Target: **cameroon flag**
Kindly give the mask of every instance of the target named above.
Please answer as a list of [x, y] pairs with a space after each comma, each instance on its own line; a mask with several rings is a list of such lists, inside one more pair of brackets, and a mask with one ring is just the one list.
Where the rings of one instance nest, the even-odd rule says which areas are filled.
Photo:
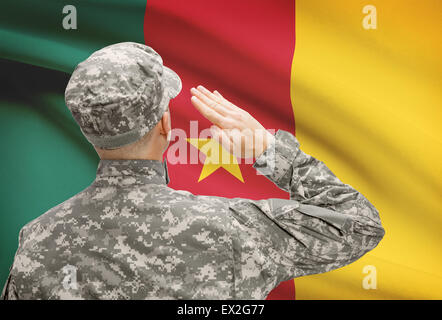
[[[95, 51], [109, 44], [126, 41], [145, 43], [160, 53], [165, 63], [179, 74], [183, 83], [182, 93], [170, 103], [173, 131], [171, 144], [166, 153], [172, 188], [188, 190], [197, 194], [258, 199], [289, 196], [265, 178], [256, 174], [250, 163], [238, 160], [216, 167], [207, 163], [207, 147], [215, 142], [203, 134], [210, 124], [191, 106], [189, 89], [200, 84], [219, 91], [228, 99], [253, 115], [268, 129], [295, 132], [303, 150], [321, 160], [343, 181], [360, 191], [379, 209], [386, 235], [378, 247], [353, 264], [325, 274], [308, 276], [284, 282], [271, 292], [268, 299], [296, 299], [306, 299], [440, 299], [442, 286], [440, 242], [441, 238], [441, 143], [440, 136], [442, 47], [438, 37], [442, 30], [442, 5], [436, 0], [419, 1], [301, 0], [205, 0], [96, 0], [70, 1], [69, 5], [54, 1], [7, 1], [0, 3], [0, 126], [2, 158], [0, 196], [0, 283], [4, 283], [16, 249], [18, 232], [23, 225], [87, 187], [93, 181], [99, 159], [76, 125], [64, 103], [64, 89], [75, 66]], [[186, 159], [175, 157], [177, 152], [186, 152]]]

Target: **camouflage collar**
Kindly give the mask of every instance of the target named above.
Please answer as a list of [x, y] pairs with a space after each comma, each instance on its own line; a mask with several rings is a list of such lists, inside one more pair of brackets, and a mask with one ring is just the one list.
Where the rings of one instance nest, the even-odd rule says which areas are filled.
[[[110, 160], [106, 159], [99, 162], [96, 174], [95, 182], [104, 181], [111, 184], [124, 184], [124, 185], [136, 183], [155, 184], [169, 184], [169, 179], [167, 167], [167, 159], [163, 162], [156, 160]], [[121, 180], [117, 178], [121, 176]], [[116, 178], [118, 179], [111, 179]]]

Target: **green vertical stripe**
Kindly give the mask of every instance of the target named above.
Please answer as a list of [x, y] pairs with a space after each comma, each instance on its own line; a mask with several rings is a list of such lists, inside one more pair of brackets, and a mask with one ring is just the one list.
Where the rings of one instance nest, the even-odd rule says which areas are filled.
[[[1, 0], [0, 5], [0, 59], [0, 105], [0, 179], [0, 288], [4, 284], [17, 247], [18, 233], [22, 226], [80, 191], [91, 183], [94, 178], [98, 157], [90, 144], [85, 140], [64, 103], [64, 92], [70, 73], [79, 62], [101, 47], [118, 42], [127, 41], [144, 42], [143, 27], [146, 1], [135, 0], [77, 1], [45, 1]], [[77, 8], [78, 30], [64, 30], [62, 26], [62, 7], [69, 3]]]

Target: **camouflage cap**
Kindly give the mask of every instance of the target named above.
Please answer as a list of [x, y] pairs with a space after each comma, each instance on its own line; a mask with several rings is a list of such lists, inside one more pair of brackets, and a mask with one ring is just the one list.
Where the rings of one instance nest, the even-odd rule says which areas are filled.
[[142, 44], [130, 42], [124, 42], [105, 47], [95, 52], [88, 58], [77, 66], [70, 79], [65, 92], [65, 102], [86, 138], [95, 146], [104, 149], [115, 149], [133, 143], [142, 137], [157, 124], [166, 110], [170, 99], [176, 97], [182, 88], [181, 81], [178, 75], [170, 69], [164, 66], [161, 56], [150, 47]]

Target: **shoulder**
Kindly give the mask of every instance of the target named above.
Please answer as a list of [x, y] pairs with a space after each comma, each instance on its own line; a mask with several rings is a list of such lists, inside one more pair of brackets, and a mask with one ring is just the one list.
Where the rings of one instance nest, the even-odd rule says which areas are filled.
[[199, 204], [205, 206], [226, 206], [231, 199], [223, 197], [218, 196], [204, 195], [198, 195], [186, 190], [173, 189], [165, 185], [146, 185], [130, 191], [138, 192], [146, 196], [147, 201], [151, 199], [158, 201], [164, 200], [171, 204], [192, 205]]
[[49, 232], [55, 228], [58, 224], [69, 222], [69, 217], [73, 215], [78, 207], [84, 205], [89, 197], [88, 193], [90, 189], [90, 186], [61, 203], [51, 208], [22, 227], [19, 236], [19, 242], [21, 247], [28, 239], [33, 239], [34, 244], [39, 239], [45, 238], [45, 232], [49, 237]]
[[169, 199], [168, 203], [177, 208], [181, 208], [183, 207], [196, 209], [194, 210], [204, 212], [228, 211], [233, 217], [237, 217], [239, 215], [254, 215], [263, 213], [267, 216], [272, 216], [272, 212], [286, 203], [284, 202], [290, 202], [289, 200], [279, 199], [270, 199], [256, 200], [245, 198], [231, 198], [207, 195], [196, 195], [190, 192], [182, 190], [175, 190], [167, 187]]

